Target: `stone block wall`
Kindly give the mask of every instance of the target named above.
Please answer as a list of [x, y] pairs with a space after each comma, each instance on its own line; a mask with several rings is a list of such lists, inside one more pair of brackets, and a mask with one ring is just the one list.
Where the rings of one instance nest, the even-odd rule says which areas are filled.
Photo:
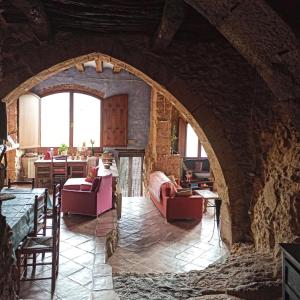
[[87, 66], [83, 72], [80, 72], [73, 67], [57, 74], [38, 84], [32, 90], [32, 92], [40, 96], [46, 92], [48, 93], [55, 89], [67, 87], [74, 90], [82, 90], [86, 92], [90, 92], [104, 98], [120, 94], [128, 94], [128, 148], [139, 148], [144, 149], [147, 144], [148, 139], [149, 123], [150, 93], [151, 89], [145, 82], [134, 75], [123, 70], [118, 73], [114, 73], [112, 69], [104, 67], [103, 72], [96, 72], [95, 67]]
[[145, 164], [146, 182], [149, 177], [150, 173], [154, 171], [161, 171], [168, 175], [173, 175], [177, 178], [180, 178], [181, 162], [180, 155], [175, 155], [171, 154], [171, 138], [172, 116], [172, 111], [173, 107], [170, 101], [163, 95], [153, 88], [152, 92], [151, 103], [151, 109], [150, 113], [151, 119], [148, 147], [146, 148], [145, 159]]

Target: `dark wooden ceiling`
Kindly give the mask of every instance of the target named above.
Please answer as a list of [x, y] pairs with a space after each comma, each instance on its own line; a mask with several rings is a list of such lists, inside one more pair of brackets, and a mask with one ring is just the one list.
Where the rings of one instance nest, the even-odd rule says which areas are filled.
[[[31, 29], [36, 37], [40, 40], [45, 40], [50, 38], [54, 34], [60, 31], [81, 32], [118, 33], [123, 34], [140, 33], [145, 34], [156, 39], [155, 46], [165, 49], [174, 40], [204, 41], [209, 40], [213, 40], [221, 37], [217, 30], [199, 13], [182, 0], [4, 0], [0, 1], [0, 27], [9, 28], [5, 31], [7, 36], [9, 31], [14, 31], [14, 35], [18, 31], [22, 31], [24, 36], [25, 27]], [[300, 26], [299, 9], [300, 11], [300, 0], [265, 0], [294, 30], [298, 34]], [[161, 41], [157, 36], [163, 36]]]
[[[86, 32], [113, 33], [142, 33], [151, 36], [155, 35], [160, 25], [164, 12], [165, 0], [69, 0], [7, 0], [2, 2], [0, 0], [1, 15], [6, 23], [19, 25], [28, 22], [28, 16], [24, 15], [24, 9], [20, 6], [25, 6], [29, 3], [35, 5], [34, 3], [41, 3], [53, 34], [59, 31]], [[183, 39], [212, 39], [218, 34], [214, 27], [194, 9], [181, 0], [185, 12], [183, 21], [176, 32], [176, 38]], [[177, 0], [168, 0], [172, 5]]]

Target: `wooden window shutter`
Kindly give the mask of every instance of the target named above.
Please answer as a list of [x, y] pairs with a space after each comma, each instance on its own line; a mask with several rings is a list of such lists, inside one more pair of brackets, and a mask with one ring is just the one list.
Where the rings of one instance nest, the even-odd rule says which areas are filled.
[[23, 95], [19, 97], [19, 139], [20, 149], [33, 148], [40, 147], [40, 97], [32, 93]]
[[101, 109], [101, 132], [102, 130], [101, 139], [101, 145], [104, 147], [126, 147], [127, 145], [128, 116], [128, 95], [116, 95], [107, 98], [101, 101], [102, 108]]
[[186, 132], [187, 122], [183, 119], [180, 117], [179, 116], [178, 134], [178, 153], [182, 156], [180, 157], [185, 157], [186, 145]]

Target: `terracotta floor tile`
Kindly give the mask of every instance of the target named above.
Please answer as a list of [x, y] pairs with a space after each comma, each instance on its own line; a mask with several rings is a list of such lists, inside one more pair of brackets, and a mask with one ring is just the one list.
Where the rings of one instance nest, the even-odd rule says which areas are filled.
[[89, 239], [83, 236], [77, 235], [75, 236], [74, 236], [70, 238], [66, 241], [66, 243], [72, 245], [72, 246], [76, 246], [88, 241]]
[[93, 275], [96, 276], [111, 276], [112, 274], [112, 267], [108, 264], [96, 264], [95, 266], [94, 264], [93, 271]]
[[118, 300], [120, 299], [118, 295], [112, 290], [106, 290], [104, 291], [96, 291], [92, 293], [91, 292], [91, 296], [90, 300], [101, 300], [99, 299], [108, 300]]
[[83, 286], [85, 286], [90, 283], [91, 283], [93, 278], [93, 274], [92, 270], [91, 270], [87, 268], [84, 268], [76, 272], [69, 276], [67, 277], [70, 279]]
[[82, 243], [78, 245], [77, 244], [77, 248], [78, 248], [85, 251], [89, 252], [94, 253], [95, 247], [96, 247], [95, 242], [94, 240], [89, 240], [87, 241]]
[[74, 263], [75, 262], [83, 266], [85, 266], [91, 269], [93, 268], [94, 261], [95, 257], [95, 254], [89, 253], [84, 253], [84, 254], [79, 256], [74, 259]]
[[87, 253], [87, 252], [76, 247], [73, 247], [71, 248], [61, 252], [62, 255], [70, 259], [73, 259], [86, 253]]
[[[120, 240], [116, 252], [109, 260], [114, 272], [125, 272], [131, 270], [141, 272], [141, 268], [150, 269], [156, 272], [169, 272], [193, 268], [199, 269], [206, 265], [210, 264], [212, 259], [218, 259], [219, 253], [214, 249], [221, 249], [221, 252], [226, 252], [224, 248], [220, 248], [218, 244], [218, 237], [216, 227], [213, 238], [208, 242], [211, 237], [213, 230], [213, 210], [203, 217], [202, 222], [190, 221], [181, 221], [169, 223], [164, 219], [150, 200], [146, 198], [140, 197], [129, 198], [123, 197], [122, 217], [119, 221], [119, 227]], [[199, 257], [200, 265], [190, 263]], [[207, 250], [211, 251], [206, 260], [204, 254]], [[114, 259], [119, 254], [123, 259]], [[132, 256], [133, 253], [139, 256]]]
[[113, 289], [113, 285], [112, 276], [94, 276], [93, 281], [93, 289], [94, 291], [101, 290], [111, 290]]
[[83, 266], [72, 261], [69, 261], [65, 263], [60, 265], [59, 270], [59, 274], [61, 274], [63, 276], [68, 276], [84, 268], [83, 267]]

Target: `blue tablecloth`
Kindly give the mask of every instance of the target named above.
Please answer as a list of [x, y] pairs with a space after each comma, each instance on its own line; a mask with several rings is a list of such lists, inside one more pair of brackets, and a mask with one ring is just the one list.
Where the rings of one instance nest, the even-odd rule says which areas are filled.
[[13, 233], [12, 238], [12, 242], [14, 250], [15, 250], [21, 241], [33, 230], [34, 222], [34, 203], [35, 195], [39, 196], [45, 193], [45, 189], [41, 188], [31, 189], [10, 189], [6, 188], [1, 190], [1, 193], [8, 193], [12, 194], [16, 196], [14, 199], [2, 202], [2, 215], [6, 217], [6, 222], [11, 228]]

